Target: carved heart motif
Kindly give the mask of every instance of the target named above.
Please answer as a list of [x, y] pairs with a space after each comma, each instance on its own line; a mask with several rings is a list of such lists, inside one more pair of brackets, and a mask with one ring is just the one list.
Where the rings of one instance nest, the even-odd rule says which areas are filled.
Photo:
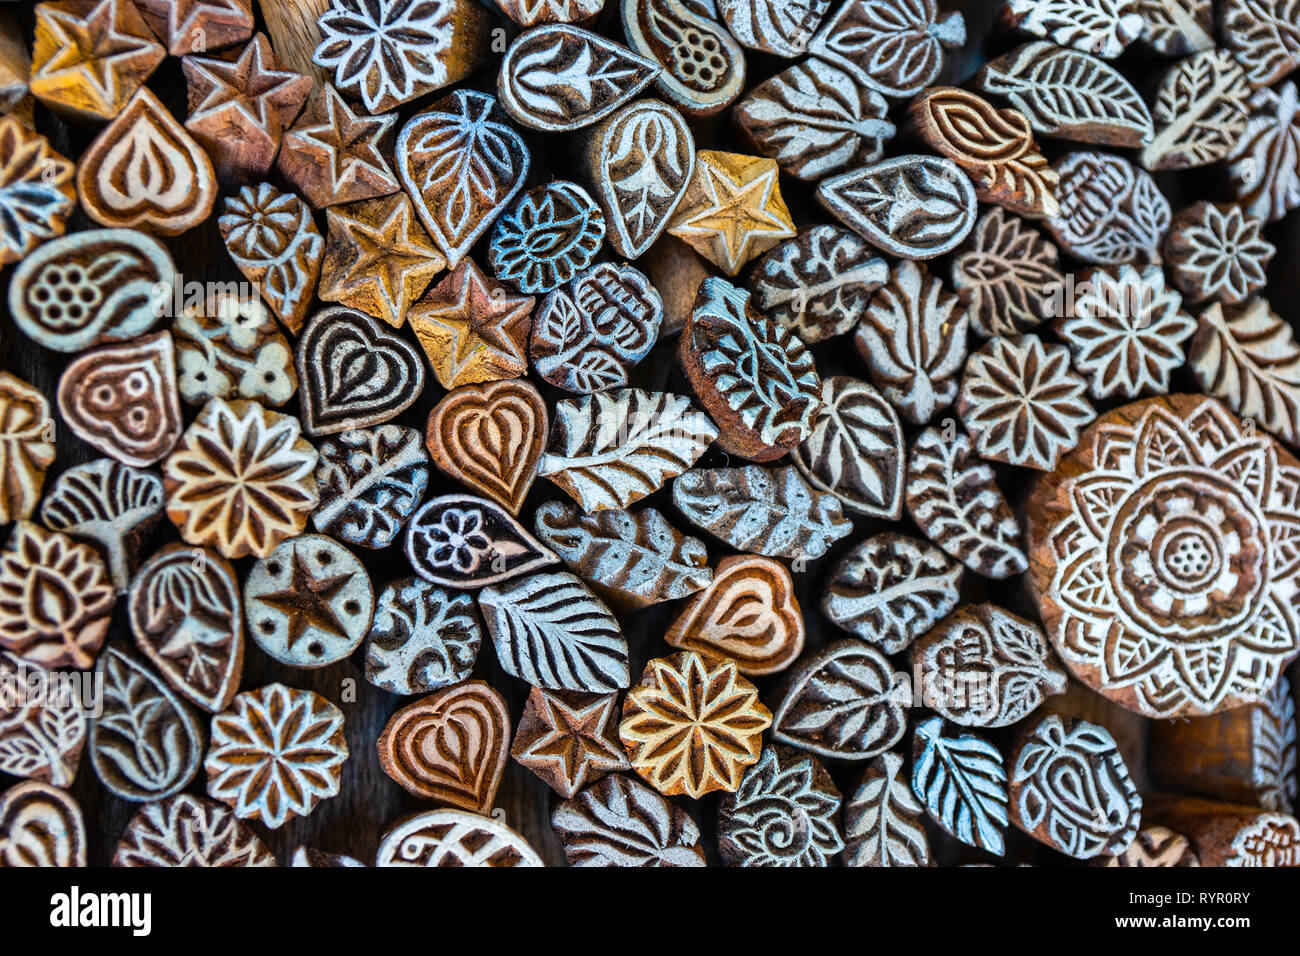
[[748, 555], [733, 555], [720, 561], [712, 585], [691, 598], [665, 635], [665, 641], [674, 647], [733, 658], [742, 674], [758, 676], [772, 674], [782, 670], [798, 657], [803, 648], [805, 631], [799, 606], [794, 597], [791, 576], [783, 565], [772, 559]]
[[449, 392], [431, 412], [427, 428], [427, 446], [438, 467], [451, 477], [481, 492], [517, 515], [534, 480], [548, 431], [547, 409], [541, 395], [533, 385], [523, 380], [506, 380], [477, 385], [461, 386]]
[[120, 345], [102, 347], [82, 354], [65, 368], [58, 389], [58, 409], [74, 433], [96, 448], [129, 466], [146, 467], [162, 459], [178, 441], [182, 428], [174, 348], [170, 334], [164, 331]]
[[297, 360], [301, 389], [302, 419], [306, 431], [314, 437], [385, 422], [407, 408], [423, 391], [424, 365], [416, 348], [382, 328], [376, 320], [356, 310], [338, 307], [323, 310], [310, 320], [297, 346]]
[[385, 772], [403, 787], [415, 795], [484, 814], [490, 812], [508, 755], [509, 715], [504, 699], [483, 681], [468, 681], [436, 692], [394, 713], [378, 739], [379, 758]]
[[8, 789], [0, 799], [0, 868], [12, 866], [81, 867], [86, 866], [86, 844], [84, 824], [79, 807], [73, 799], [63, 791], [39, 782], [28, 781]]

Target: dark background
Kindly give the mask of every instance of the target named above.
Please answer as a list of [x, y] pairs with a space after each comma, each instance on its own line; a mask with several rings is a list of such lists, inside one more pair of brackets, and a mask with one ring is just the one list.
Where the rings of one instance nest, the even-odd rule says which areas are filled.
[[[340, 794], [274, 831], [252, 824], [285, 865], [298, 845], [354, 856], [370, 864], [384, 828], [400, 816], [433, 806], [405, 792], [380, 769], [374, 743], [391, 712], [411, 701], [376, 689], [365, 681], [362, 669], [364, 647], [347, 660], [319, 670], [290, 669], [272, 660], [249, 639], [241, 688], [252, 689], [274, 681], [318, 692], [342, 708], [350, 756], [343, 769]], [[550, 865], [562, 865], [563, 857], [548, 821], [556, 797], [541, 781], [510, 759], [495, 804]], [[996, 25], [999, 0], [941, 1], [942, 9], [963, 11], [969, 40], [963, 50], [949, 52], [940, 83], [960, 85], [986, 60], [1022, 43]], [[91, 865], [107, 865], [125, 826], [140, 806], [113, 797], [99, 782], [86, 756], [71, 791], [85, 812]], [[1145, 763], [1146, 722], [1073, 682], [1067, 694], [1049, 700], [1051, 707], [1105, 724], [1116, 737], [1141, 791], [1151, 790]], [[239, 281], [242, 277], [225, 251], [216, 224], [220, 199], [212, 217], [200, 227], [167, 242], [185, 282]], [[821, 586], [835, 559], [886, 523], [854, 516], [855, 532], [793, 577], [808, 627], [807, 651], [844, 636], [825, 622], [818, 605]], [[73, 356], [43, 350], [17, 331], [0, 298], [0, 365], [53, 398], [61, 371]], [[1268, 293], [1274, 309], [1294, 324], [1300, 315], [1300, 217], [1293, 215], [1265, 231], [1279, 250], [1271, 266]], [[1061, 864], [1071, 862], [1009, 827], [1006, 856], [1001, 860], [963, 845], [929, 824], [933, 854], [942, 865], [969, 862]], [[670, 652], [661, 635], [678, 611], [679, 602], [619, 616], [630, 644], [634, 682], [648, 659]], [[572, 136], [524, 132], [533, 156], [529, 185], [573, 176]], [[1214, 169], [1156, 175], [1175, 212], [1190, 200], [1229, 198]], [[1037, 616], [1023, 580], [998, 584], [967, 572], [962, 596], [968, 601], [991, 600], [1034, 620]], [[688, 394], [674, 360], [675, 340], [667, 340], [632, 373], [632, 386]], [[34, 122], [58, 152], [74, 160], [82, 154], [97, 130], [68, 127], [37, 103]], [[516, 725], [529, 687], [502, 672], [486, 640], [473, 673], [503, 692]], [[1146, 94], [1172, 62], [1151, 54], [1139, 42], [1113, 63]], [[178, 58], [168, 57], [147, 84], [180, 119], [186, 115], [185, 87]], [[844, 337], [813, 347], [820, 373], [865, 376], [865, 368]], [[398, 545], [377, 553], [352, 548], [370, 569], [376, 594], [389, 582], [412, 573]], [[783, 175], [781, 189], [798, 225], [829, 221], [812, 200], [812, 188]], [[58, 459], [47, 474], [46, 487], [66, 468], [101, 456], [66, 428], [57, 429]], [[745, 150], [728, 128], [726, 112], [694, 126], [697, 147]], [[718, 863], [712, 835], [718, 795], [698, 801], [676, 798], [703, 830], [711, 863]], [[423, 397], [394, 422], [422, 430], [428, 413], [444, 392], [431, 374]], [[792, 63], [748, 51], [748, 89]], [[1026, 499], [1031, 474], [999, 466], [999, 483], [1014, 504]], [[544, 479], [537, 480], [520, 517], [528, 527], [537, 504], [566, 495]], [[679, 530], [705, 538], [674, 510], [667, 488], [643, 502], [662, 510]], [[862, 764], [827, 764], [846, 799], [854, 792]], [[108, 641], [133, 646], [123, 602], [119, 601]], [[606, 0], [599, 31], [621, 40], [616, 0]], [[494, 92], [498, 53], [488, 66], [462, 85]], [[432, 467], [427, 497], [459, 489]], [[31, 3], [8, 5], [31, 37]], [[147, 553], [178, 537], [164, 519]], [[982, 733], [1008, 753], [1015, 729]], [[1039, 140], [1050, 160], [1073, 148], [1068, 142]], [[68, 232], [98, 227], [78, 209], [68, 221]], [[698, 462], [703, 468], [736, 464], [714, 449]], [[756, 681], [769, 708], [779, 702], [772, 691], [779, 678]], [[886, 146], [886, 156], [910, 151], [905, 132]], [[537, 380], [550, 408], [565, 395]], [[1173, 391], [1197, 389], [1184, 371], [1175, 378]], [[427, 97], [401, 108], [402, 121], [428, 104]], [[946, 257], [928, 263], [945, 281], [949, 273]], [[201, 769], [187, 791], [202, 794], [206, 780]], [[708, 539], [712, 563], [730, 551]], [[902, 127], [904, 104], [894, 104], [890, 117]], [[342, 699], [348, 681], [355, 690], [354, 703]], [[235, 562], [242, 581], [252, 561]], [[485, 241], [471, 255], [483, 266]], [[905, 753], [910, 746], [910, 732], [896, 748]], [[902, 530], [922, 537], [905, 517]], [[16, 781], [0, 774], [0, 790]], [[501, 25], [512, 33], [517, 29], [501, 16]], [[296, 415], [296, 399], [282, 410]], [[187, 424], [198, 409], [186, 406]], [[409, 327], [399, 332], [415, 343]], [[324, 214], [316, 215], [323, 236]], [[601, 257], [614, 258], [607, 244]], [[1100, 412], [1115, 403], [1096, 403]]]

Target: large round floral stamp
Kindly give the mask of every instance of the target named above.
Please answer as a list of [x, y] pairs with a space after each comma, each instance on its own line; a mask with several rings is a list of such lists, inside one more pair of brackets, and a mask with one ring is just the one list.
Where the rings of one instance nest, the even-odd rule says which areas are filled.
[[1074, 675], [1107, 697], [1150, 717], [1205, 715], [1260, 699], [1300, 647], [1300, 463], [1269, 435], [1205, 396], [1178, 395], [1128, 404], [1100, 418], [1051, 474], [1038, 482], [1028, 508], [1032, 573], [1045, 630]]

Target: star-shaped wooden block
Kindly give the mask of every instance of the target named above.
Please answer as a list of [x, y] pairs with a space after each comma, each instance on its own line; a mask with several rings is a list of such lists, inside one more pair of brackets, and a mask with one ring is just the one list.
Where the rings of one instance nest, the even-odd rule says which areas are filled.
[[668, 231], [683, 240], [729, 275], [734, 276], [753, 258], [796, 234], [792, 220], [779, 188], [777, 163], [773, 160], [740, 154], [708, 150], [698, 150], [694, 176]]
[[446, 261], [419, 222], [411, 202], [404, 193], [332, 208], [327, 211], [328, 233], [318, 295], [322, 300], [337, 302], [356, 308], [395, 327], [400, 327], [412, 305], [424, 292], [435, 275], [446, 267]]
[[165, 49], [157, 41], [146, 22], [129, 0], [65, 0], [38, 4], [30, 78], [30, 91], [48, 108], [73, 121], [98, 123], [115, 118], [131, 97], [167, 55]]
[[534, 687], [529, 696], [515, 735], [511, 756], [566, 799], [610, 773], [630, 769], [630, 762], [614, 734], [613, 723], [617, 714], [617, 695], [608, 695], [550, 691]]
[[246, 40], [252, 35], [254, 23], [251, 0], [134, 0], [135, 5], [148, 22], [153, 31], [166, 44], [171, 55], [179, 57], [221, 49]]
[[189, 115], [184, 125], [209, 154], [222, 180], [263, 179], [272, 168], [284, 131], [297, 117], [313, 88], [313, 78], [283, 69], [266, 35], [259, 33], [243, 47], [212, 56], [187, 56], [181, 61], [188, 88]]
[[448, 389], [461, 385], [520, 377], [527, 371], [527, 347], [534, 297], [517, 294], [485, 276], [473, 261], [467, 258], [410, 310], [409, 321], [427, 355], [439, 382]]
[[296, 124], [284, 134], [277, 166], [286, 179], [317, 209], [398, 193], [400, 185], [385, 155], [392, 155], [396, 113], [371, 116], [354, 112], [335, 87], [327, 85], [317, 92]]

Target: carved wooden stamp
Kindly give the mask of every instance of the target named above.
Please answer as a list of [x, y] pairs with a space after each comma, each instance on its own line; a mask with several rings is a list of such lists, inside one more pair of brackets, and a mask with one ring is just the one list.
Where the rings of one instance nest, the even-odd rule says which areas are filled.
[[906, 98], [932, 84], [942, 68], [946, 49], [960, 48], [966, 42], [966, 28], [963, 16], [960, 12], [941, 13], [935, 0], [848, 0], [826, 19], [809, 46], [812, 55], [849, 72], [855, 80], [891, 97]]
[[458, 810], [435, 810], [411, 815], [394, 823], [382, 836], [376, 858], [376, 867], [540, 867], [544, 865], [538, 855], [518, 833], [494, 819]]
[[497, 277], [513, 285], [525, 294], [547, 292], [569, 282], [592, 264], [603, 243], [605, 228], [603, 213], [587, 192], [575, 183], [557, 180], [524, 193], [497, 219], [492, 231], [488, 251], [489, 261]]
[[349, 755], [343, 734], [343, 713], [326, 699], [310, 691], [293, 689], [277, 683], [238, 694], [229, 708], [212, 718], [210, 742], [205, 761], [208, 795], [231, 806], [238, 818], [257, 820], [270, 829], [277, 829], [294, 817], [308, 815], [323, 800], [338, 795], [342, 765]]
[[253, 31], [254, 17], [250, 0], [134, 0], [141, 13], [149, 23], [154, 32], [166, 44], [171, 55], [181, 57], [194, 53], [225, 48], [248, 39]]
[[933, 821], [958, 840], [1001, 857], [1005, 848], [1003, 832], [1008, 822], [1007, 777], [1000, 752], [982, 738], [973, 734], [945, 735], [942, 718], [930, 717], [918, 725], [913, 735], [912, 789]]
[[334, 86], [326, 84], [315, 93], [297, 122], [283, 134], [276, 169], [316, 209], [390, 195], [402, 188], [386, 158], [393, 155], [393, 126], [397, 118], [395, 112], [372, 116], [354, 111]]
[[1243, 71], [1227, 51], [1207, 50], [1181, 61], [1162, 78], [1153, 106], [1154, 136], [1141, 152], [1140, 161], [1144, 167], [1151, 170], [1180, 169], [1207, 165], [1225, 157], [1233, 150], [1246, 126], [1250, 86]]
[[188, 544], [211, 547], [227, 558], [268, 555], [282, 541], [303, 531], [309, 516], [320, 502], [314, 475], [318, 453], [302, 435], [297, 419], [267, 410], [255, 402], [210, 400], [162, 466], [168, 495], [167, 514]]
[[630, 769], [630, 763], [616, 735], [617, 696], [555, 691], [534, 687], [530, 692], [511, 747], [511, 757], [536, 775], [564, 799], [572, 799], [581, 791], [610, 774]]
[[1004, 22], [1018, 31], [1107, 59], [1114, 58], [1143, 33], [1143, 19], [1135, 10], [1136, 0], [1099, 0], [1086, 4], [1077, 3], [1072, 0], [1011, 0], [1002, 10]]
[[377, 599], [373, 622], [366, 640], [365, 672], [367, 680], [379, 688], [398, 694], [421, 694], [464, 681], [470, 674], [481, 644], [481, 630], [472, 600], [467, 594], [452, 594], [420, 578], [405, 578], [388, 585]]
[[440, 689], [394, 713], [379, 736], [377, 744], [381, 766], [398, 784], [417, 796], [480, 813], [490, 812], [508, 756], [510, 732], [509, 713], [501, 696], [483, 681], [469, 681]]
[[730, 555], [719, 562], [711, 584], [688, 601], [664, 635], [664, 641], [675, 648], [733, 659], [741, 673], [747, 676], [766, 676], [785, 670], [799, 655], [804, 647], [805, 626], [789, 571], [776, 560], [750, 555]]
[[706, 862], [698, 827], [687, 813], [629, 775], [612, 774], [555, 807], [551, 817], [552, 826], [570, 865], [576, 867], [705, 867]]
[[1237, 305], [1263, 291], [1266, 281], [1265, 272], [1277, 248], [1260, 234], [1265, 222], [1242, 210], [1239, 205], [1217, 204], [1200, 201], [1182, 210], [1174, 216], [1162, 247], [1163, 257], [1171, 279], [1189, 304], [1212, 300], [1227, 305]]
[[255, 285], [263, 298], [290, 332], [299, 333], [312, 301], [320, 271], [323, 242], [306, 203], [293, 193], [283, 193], [268, 183], [243, 188], [237, 196], [227, 197], [218, 223], [225, 245], [236, 265], [248, 280]]
[[321, 443], [316, 477], [322, 505], [312, 514], [312, 522], [317, 529], [351, 544], [369, 548], [382, 548], [390, 545], [422, 499], [428, 480], [428, 459], [422, 447], [418, 430], [390, 424], [375, 428], [347, 429], [335, 439]]
[[76, 801], [64, 791], [37, 781], [24, 781], [4, 791], [0, 796], [0, 867], [83, 867], [87, 865], [86, 834], [81, 810]]
[[1268, 435], [1249, 429], [1214, 399], [1201, 396], [1174, 396], [1135, 402], [1100, 417], [1048, 478], [1039, 481], [1028, 504], [1031, 574], [1044, 627], [1055, 648], [1078, 679], [1124, 706], [1150, 717], [1206, 715], [1262, 698], [1300, 648], [1300, 637], [1285, 607], [1300, 575], [1276, 542], [1294, 508], [1300, 482], [1300, 464]]
[[8, 651], [0, 651], [0, 678], [3, 690], [0, 694], [0, 772], [43, 782], [59, 788], [69, 788], [75, 779], [86, 740], [87, 719], [72, 686], [58, 684], [52, 671]]
[[772, 723], [772, 715], [759, 699], [755, 686], [739, 674], [735, 662], [688, 651], [650, 661], [638, 684], [626, 693], [619, 733], [634, 770], [658, 791], [669, 796], [681, 794], [696, 798], [715, 791], [733, 792], [739, 787], [745, 768], [759, 762], [763, 732]]
[[843, 829], [845, 841], [844, 865], [855, 867], [912, 867], [933, 865], [928, 838], [921, 822], [924, 809], [912, 792], [903, 767], [903, 760], [898, 754], [887, 752], [877, 756], [869, 763], [853, 796], [845, 805]]
[[734, 276], [752, 259], [795, 233], [792, 220], [780, 191], [777, 165], [773, 160], [733, 153], [699, 149], [692, 180], [667, 230], [688, 244], [729, 276]]
[[1300, 822], [1293, 816], [1251, 807], [1196, 798], [1158, 795], [1148, 800], [1146, 814], [1149, 818], [1185, 835], [1201, 865], [1207, 867], [1300, 867]]
[[0, 231], [0, 266], [22, 261], [45, 240], [60, 236], [65, 232], [67, 218], [76, 205], [77, 193], [73, 183], [73, 164], [52, 149], [45, 137], [28, 130], [14, 116], [0, 116]]
[[77, 188], [84, 211], [97, 222], [108, 227], [141, 228], [162, 235], [176, 235], [194, 228], [209, 217], [218, 192], [214, 167], [206, 152], [147, 87], [141, 87], [109, 125], [99, 134], [79, 160], [77, 168]]
[[1258, 3], [1247, 0], [1225, 0], [1218, 16], [1223, 42], [1243, 69], [1251, 85], [1257, 88], [1268, 87], [1300, 66], [1300, 38], [1295, 34], [1296, 10], [1284, 0], [1262, 0]]
[[1255, 91], [1249, 103], [1250, 113], [1244, 129], [1231, 153], [1226, 158], [1231, 192], [1247, 213], [1270, 222], [1279, 219], [1300, 203], [1300, 168], [1286, 158], [1300, 148], [1300, 99], [1295, 82], [1288, 80], [1275, 91], [1266, 87]]
[[5, 523], [29, 517], [35, 510], [40, 497], [46, 470], [55, 460], [54, 423], [48, 401], [41, 392], [7, 372], [0, 372], [0, 521]]
[[986, 337], [1017, 334], [1038, 325], [1054, 310], [1054, 297], [1062, 292], [1065, 280], [1056, 247], [1038, 231], [1016, 216], [995, 207], [981, 216], [965, 243], [957, 250], [952, 263], [951, 282], [975, 332]]
[[1115, 868], [1197, 867], [1201, 865], [1186, 837], [1159, 826], [1149, 826], [1139, 830], [1135, 839], [1129, 846], [1115, 855], [1095, 858], [1093, 865]]
[[222, 803], [182, 793], [159, 802], [147, 804], [129, 822], [112, 860], [113, 867], [270, 867], [276, 865], [275, 857], [250, 826], [237, 817]]
[[243, 600], [249, 635], [266, 654], [291, 667], [317, 668], [346, 658], [359, 646], [371, 624], [374, 600], [368, 573], [352, 553], [325, 535], [308, 534], [287, 539], [253, 566], [244, 583]]
[[1154, 259], [1171, 217], [1169, 204], [1149, 175], [1123, 158], [1103, 153], [1081, 151], [1069, 153], [1053, 165], [1061, 180], [1057, 193], [1061, 209], [1060, 216], [1049, 220], [1047, 224], [1061, 248], [1083, 261], [1106, 265]]
[[448, 495], [433, 499], [420, 508], [408, 523], [405, 550], [413, 569], [423, 578], [449, 587], [474, 588], [506, 580], [557, 563], [557, 558], [504, 509], [494, 503], [468, 495]]
[[173, 330], [180, 397], [186, 404], [201, 405], [213, 398], [254, 400], [273, 407], [285, 405], [297, 392], [298, 380], [289, 343], [260, 299], [242, 299], [228, 295], [213, 295], [199, 308], [188, 308], [174, 319]]
[[661, 65], [664, 69], [657, 79], [657, 90], [662, 97], [692, 118], [711, 116], [728, 107], [742, 91], [745, 81], [746, 63], [744, 51], [724, 26], [716, 21], [716, 6], [708, 0], [619, 0], [623, 31], [631, 48]]
[[736, 792], [723, 796], [718, 813], [719, 851], [725, 865], [736, 867], [826, 867], [845, 846], [839, 831], [839, 813], [842, 799], [829, 774], [813, 756], [784, 748], [765, 747], [758, 763], [747, 769]]

